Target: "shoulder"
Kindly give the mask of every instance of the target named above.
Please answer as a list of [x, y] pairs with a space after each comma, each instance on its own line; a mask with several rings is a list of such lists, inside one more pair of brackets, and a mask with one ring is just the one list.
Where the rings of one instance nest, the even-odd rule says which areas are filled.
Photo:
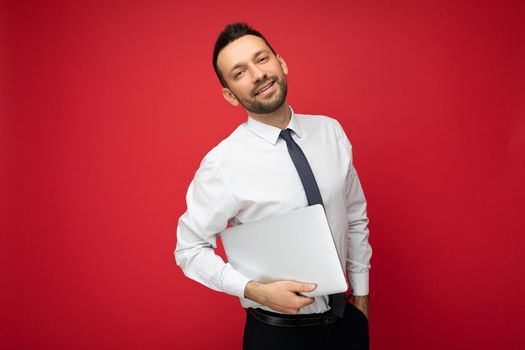
[[201, 162], [201, 167], [220, 167], [224, 160], [232, 156], [242, 143], [244, 138], [246, 137], [247, 129], [246, 122], [241, 124], [232, 132], [225, 138], [212, 148], [204, 157]]
[[298, 119], [301, 128], [305, 128], [316, 132], [324, 132], [331, 133], [339, 139], [343, 140], [347, 138], [345, 133], [341, 125], [338, 120], [332, 117], [325, 115], [301, 114], [294, 114]]
[[302, 123], [310, 124], [313, 125], [317, 125], [328, 126], [338, 122], [337, 121], [337, 120], [329, 116], [325, 115], [304, 114], [300, 114], [296, 113], [295, 116]]

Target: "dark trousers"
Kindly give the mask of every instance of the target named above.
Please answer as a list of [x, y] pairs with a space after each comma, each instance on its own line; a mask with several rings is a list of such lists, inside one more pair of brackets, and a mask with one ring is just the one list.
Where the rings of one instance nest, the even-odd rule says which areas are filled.
[[369, 350], [369, 338], [368, 321], [365, 315], [352, 304], [348, 303], [345, 309], [344, 317], [339, 319], [335, 323], [326, 326], [290, 327], [283, 327], [268, 325], [255, 319], [248, 312], [246, 315], [246, 322], [244, 331], [243, 346], [243, 350], [275, 350], [284, 349], [289, 350], [298, 349], [333, 350], [338, 349], [365, 350]]

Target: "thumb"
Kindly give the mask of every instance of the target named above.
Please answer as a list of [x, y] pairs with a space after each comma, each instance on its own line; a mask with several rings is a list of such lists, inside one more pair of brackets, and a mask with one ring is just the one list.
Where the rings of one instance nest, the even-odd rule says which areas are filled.
[[297, 292], [309, 292], [314, 290], [317, 286], [315, 283], [307, 283], [293, 282], [291, 290]]

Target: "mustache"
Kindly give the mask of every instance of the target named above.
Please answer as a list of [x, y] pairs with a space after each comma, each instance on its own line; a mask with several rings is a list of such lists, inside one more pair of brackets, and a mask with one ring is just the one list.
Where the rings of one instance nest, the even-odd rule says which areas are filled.
[[252, 96], [255, 96], [258, 90], [263, 86], [269, 82], [274, 81], [275, 83], [279, 83], [279, 80], [277, 76], [272, 76], [274, 77], [269, 77], [263, 81], [257, 84], [257, 85], [252, 91]]

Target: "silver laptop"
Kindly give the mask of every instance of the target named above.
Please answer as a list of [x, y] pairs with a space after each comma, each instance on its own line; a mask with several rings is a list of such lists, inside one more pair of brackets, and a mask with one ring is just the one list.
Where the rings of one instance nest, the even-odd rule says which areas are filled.
[[306, 296], [312, 297], [332, 294], [346, 291], [348, 287], [347, 283], [328, 224], [323, 207], [319, 204], [225, 229], [220, 234], [229, 263], [236, 269], [252, 280], [265, 283], [281, 280], [291, 280], [301, 282], [316, 283], [317, 287], [313, 292], [301, 293]]

